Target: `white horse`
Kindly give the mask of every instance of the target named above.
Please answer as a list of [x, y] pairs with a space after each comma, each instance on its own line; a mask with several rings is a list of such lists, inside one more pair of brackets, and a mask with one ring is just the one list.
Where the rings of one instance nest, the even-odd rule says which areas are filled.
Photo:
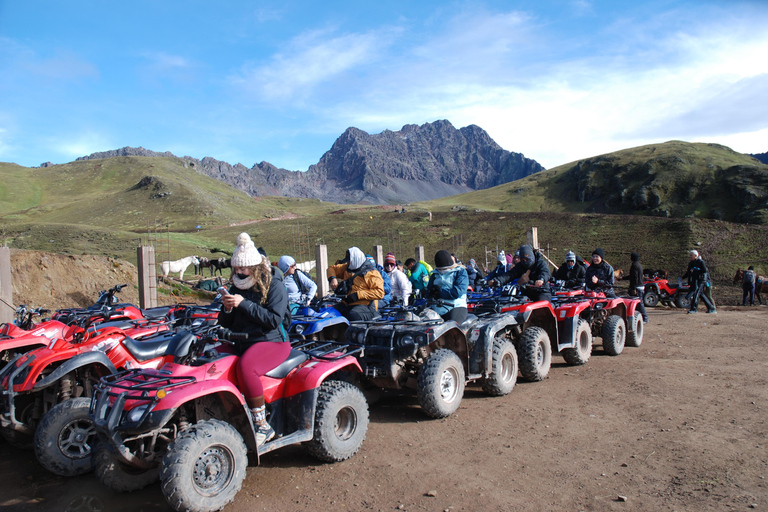
[[190, 256], [174, 261], [163, 261], [161, 264], [163, 274], [163, 278], [167, 278], [169, 272], [179, 272], [179, 279], [183, 281], [183, 275], [188, 266], [193, 265], [200, 265], [199, 259], [195, 256]]
[[309, 273], [312, 269], [316, 267], [316, 261], [314, 260], [310, 260], [312, 261], [307, 261], [299, 263], [296, 263], [296, 267], [300, 270], [305, 273]]

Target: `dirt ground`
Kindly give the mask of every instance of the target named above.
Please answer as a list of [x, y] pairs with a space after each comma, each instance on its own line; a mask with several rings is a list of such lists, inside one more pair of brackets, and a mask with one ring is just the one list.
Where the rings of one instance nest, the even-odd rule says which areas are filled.
[[[296, 446], [265, 455], [261, 467], [250, 468], [243, 488], [226, 512], [266, 511], [273, 512], [330, 510], [370, 511], [631, 511], [768, 510], [768, 442], [766, 438], [768, 399], [768, 348], [765, 334], [768, 306], [727, 307], [739, 300], [737, 290], [721, 287], [719, 314], [686, 315], [684, 310], [653, 308], [641, 348], [628, 348], [618, 357], [604, 356], [598, 346], [587, 366], [569, 367], [557, 356], [548, 378], [538, 383], [520, 382], [508, 397], [488, 398], [476, 384], [468, 387], [458, 413], [444, 420], [427, 419], [413, 397], [387, 397], [371, 407], [371, 421], [365, 443], [356, 457], [338, 464], [320, 464]], [[158, 484], [136, 493], [119, 494], [106, 490], [91, 475], [70, 479], [53, 476], [38, 466], [32, 453], [21, 451], [1, 441], [0, 452], [0, 511], [169, 511]], [[85, 260], [83, 276], [58, 256], [11, 255], [14, 269], [28, 276], [15, 282], [14, 295], [29, 297], [29, 305], [58, 307], [81, 291], [87, 297], [130, 276], [130, 269], [120, 260]], [[47, 269], [34, 277], [41, 264]]]
[[[568, 367], [556, 356], [549, 377], [540, 383], [519, 383], [508, 397], [487, 398], [477, 386], [469, 386], [459, 411], [445, 420], [430, 420], [421, 412], [414, 398], [387, 398], [371, 407], [371, 422], [365, 443], [356, 457], [338, 464], [318, 463], [297, 446], [265, 455], [261, 467], [250, 468], [243, 489], [226, 511], [311, 511], [324, 510], [497, 511], [526, 510], [592, 511], [679, 511], [768, 509], [768, 444], [766, 430], [768, 352], [765, 333], [768, 307], [725, 307], [716, 315], [688, 315], [679, 310], [653, 309], [641, 348], [628, 348], [618, 357], [603, 356], [598, 346], [587, 366]], [[70, 479], [49, 475], [37, 465], [32, 455], [2, 443], [0, 447], [0, 509], [24, 511], [143, 511], [168, 510], [158, 485], [125, 495], [106, 491], [91, 475]]]

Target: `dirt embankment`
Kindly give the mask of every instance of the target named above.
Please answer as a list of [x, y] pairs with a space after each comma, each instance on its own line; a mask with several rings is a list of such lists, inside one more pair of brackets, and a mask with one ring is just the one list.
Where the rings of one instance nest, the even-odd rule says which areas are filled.
[[119, 284], [129, 284], [119, 293], [120, 302], [138, 303], [138, 271], [134, 265], [123, 260], [101, 256], [77, 256], [11, 249], [11, 264], [14, 305], [25, 304], [31, 307], [44, 307], [52, 310], [70, 307], [85, 307], [95, 303], [99, 292]]

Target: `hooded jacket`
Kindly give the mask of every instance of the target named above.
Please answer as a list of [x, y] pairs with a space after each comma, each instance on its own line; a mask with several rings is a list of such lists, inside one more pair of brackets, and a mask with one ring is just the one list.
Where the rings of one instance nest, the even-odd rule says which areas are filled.
[[383, 299], [385, 294], [383, 278], [373, 265], [358, 248], [354, 247], [349, 250], [349, 262], [337, 264], [328, 268], [327, 274], [329, 279], [334, 278], [349, 282], [348, 294], [356, 293], [358, 300], [347, 304], [351, 306], [360, 305], [372, 305], [377, 309], [379, 300]]
[[467, 307], [467, 293], [469, 281], [466, 269], [461, 265], [457, 264], [445, 270], [436, 270], [431, 274], [429, 283], [427, 289], [428, 297], [434, 299], [441, 299], [443, 304], [431, 307], [442, 316], [454, 308], [461, 307]]

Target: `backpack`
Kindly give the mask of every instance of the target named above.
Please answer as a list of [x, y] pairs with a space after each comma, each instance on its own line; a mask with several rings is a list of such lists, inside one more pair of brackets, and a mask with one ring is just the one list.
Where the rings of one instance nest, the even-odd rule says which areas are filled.
[[428, 274], [430, 274], [433, 272], [433, 268], [430, 264], [423, 260], [419, 260], [419, 264], [420, 262], [426, 269]]
[[751, 284], [755, 282], [755, 275], [756, 275], [754, 271], [747, 270], [744, 274], [743, 281], [744, 284]]

